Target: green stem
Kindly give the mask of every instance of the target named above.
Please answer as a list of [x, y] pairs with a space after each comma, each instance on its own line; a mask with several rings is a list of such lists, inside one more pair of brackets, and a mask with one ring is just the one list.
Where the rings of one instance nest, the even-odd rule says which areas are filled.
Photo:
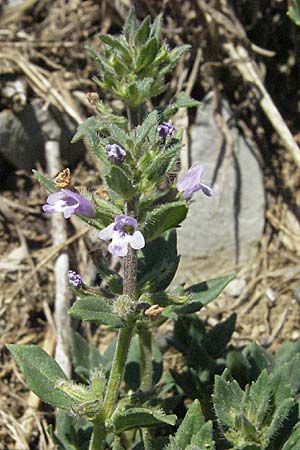
[[102, 417], [101, 418], [99, 414], [95, 420], [94, 424], [92, 437], [89, 446], [89, 450], [104, 450], [105, 446], [106, 435], [105, 422]]
[[133, 329], [134, 321], [129, 319], [127, 327], [120, 330], [119, 332], [118, 339], [113, 361], [109, 379], [106, 391], [102, 413], [107, 420], [111, 415], [115, 406], [119, 393], [120, 384], [122, 380], [126, 362]]
[[107, 432], [105, 421], [111, 416], [118, 398], [120, 386], [122, 380], [132, 334], [134, 323], [133, 318], [129, 318], [127, 327], [120, 330], [118, 336], [118, 338], [113, 361], [102, 410], [96, 417], [94, 421], [94, 426], [92, 438], [90, 444], [89, 450], [103, 450], [105, 445], [105, 440]]
[[[150, 391], [152, 387], [153, 379], [153, 372], [152, 349], [152, 335], [149, 329], [146, 324], [142, 324], [144, 325], [139, 329], [140, 356], [140, 363], [141, 383], [140, 387], [142, 391]], [[143, 428], [142, 431], [143, 441], [145, 450], [153, 450], [152, 443], [151, 431], [147, 428]]]
[[[103, 450], [105, 446], [106, 431], [106, 421], [110, 418], [118, 399], [120, 387], [124, 373], [126, 361], [135, 323], [135, 319], [132, 316], [128, 318], [127, 328], [123, 328], [119, 331], [118, 338], [111, 369], [103, 405], [101, 412], [97, 415], [94, 421], [94, 428], [89, 450]], [[136, 298], [137, 260], [135, 251], [128, 245], [128, 254], [123, 260], [123, 293], [129, 296], [134, 301]], [[132, 129], [138, 125], [139, 115], [138, 111], [128, 110], [129, 129]], [[135, 216], [135, 209], [133, 204], [125, 203], [124, 214]]]
[[140, 360], [141, 382], [140, 389], [143, 391], [149, 391], [152, 387], [153, 368], [152, 355], [152, 337], [151, 333], [149, 329], [146, 325], [142, 325], [144, 326], [139, 330], [140, 355]]

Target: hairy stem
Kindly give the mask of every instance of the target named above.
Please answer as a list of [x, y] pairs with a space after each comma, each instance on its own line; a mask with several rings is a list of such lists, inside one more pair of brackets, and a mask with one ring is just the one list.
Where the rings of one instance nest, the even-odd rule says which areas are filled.
[[148, 327], [144, 326], [139, 331], [140, 355], [140, 360], [141, 382], [140, 389], [143, 391], [149, 391], [152, 387], [153, 368], [152, 359], [152, 336], [150, 331]]
[[[148, 391], [152, 388], [153, 376], [152, 346], [152, 336], [151, 332], [148, 327], [144, 323], [144, 326], [139, 329], [140, 356], [140, 364], [141, 382], [140, 389], [143, 391]], [[145, 450], [151, 450], [153, 449], [152, 445], [151, 432], [148, 428], [143, 428], [142, 431], [143, 441]]]
[[133, 329], [134, 321], [132, 318], [129, 322], [127, 327], [120, 330], [119, 332], [118, 339], [113, 361], [109, 379], [106, 391], [103, 408], [103, 414], [106, 419], [110, 417], [112, 412], [114, 408], [119, 394], [119, 390], [122, 379], [125, 366], [126, 362]]
[[95, 420], [94, 424], [92, 437], [89, 446], [89, 450], [104, 450], [105, 446], [106, 436], [105, 422], [102, 417], [101, 418], [99, 414]]

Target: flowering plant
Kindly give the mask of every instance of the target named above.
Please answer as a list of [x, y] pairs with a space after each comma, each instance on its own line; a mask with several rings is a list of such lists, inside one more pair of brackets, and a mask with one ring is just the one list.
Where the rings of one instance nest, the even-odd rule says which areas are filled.
[[[106, 289], [89, 288], [76, 271], [69, 271], [68, 277], [76, 298], [69, 312], [72, 317], [118, 329], [117, 340], [109, 344], [113, 358], [101, 354], [75, 330], [71, 335], [75, 381], [71, 381], [56, 362], [39, 347], [30, 345], [8, 345], [31, 389], [44, 401], [59, 409], [56, 430], [51, 432], [55, 444], [59, 450], [101, 450], [109, 448], [120, 450], [127, 448], [154, 450], [214, 449], [221, 441], [220, 450], [233, 443], [235, 449], [256, 450], [263, 448], [275, 450], [274, 443], [283, 423], [289, 424], [288, 437], [294, 424], [295, 402], [292, 398], [299, 386], [291, 374], [299, 361], [295, 361], [286, 370], [294, 384], [294, 390], [283, 387], [288, 397], [281, 408], [277, 396], [285, 396], [274, 387], [279, 376], [267, 374], [267, 358], [256, 350], [263, 373], [250, 390], [240, 388], [227, 372], [221, 377], [220, 373], [228, 365], [225, 347], [232, 333], [235, 319], [231, 319], [207, 336], [195, 313], [218, 296], [234, 275], [209, 280], [187, 288], [183, 285], [170, 287], [178, 266], [180, 257], [177, 252], [176, 230], [186, 217], [191, 197], [199, 190], [208, 197], [214, 195], [213, 189], [200, 181], [204, 168], [204, 163], [197, 163], [175, 183], [165, 183], [178, 158], [182, 145], [182, 134], [169, 122], [180, 107], [196, 107], [199, 103], [181, 92], [164, 109], [147, 111], [148, 100], [167, 89], [165, 78], [189, 47], [184, 45], [171, 50], [161, 38], [161, 17], [157, 17], [152, 25], [149, 16], [140, 25], [131, 10], [121, 36], [101, 35], [102, 51], [90, 50], [100, 70], [100, 78], [95, 79], [98, 86], [108, 91], [123, 102], [127, 115], [120, 116], [100, 102], [98, 95], [91, 95], [97, 112], [78, 127], [73, 143], [83, 138], [102, 164], [101, 176], [109, 201], [96, 193], [86, 194], [67, 189], [57, 190], [54, 183], [35, 171], [36, 178], [50, 193], [42, 211], [52, 214], [63, 214], [67, 220], [74, 214], [96, 231], [100, 240], [109, 241], [108, 252], [122, 260], [122, 275], [101, 263], [98, 270], [106, 284]], [[162, 373], [162, 358], [154, 339], [154, 330], [168, 320], [175, 322], [174, 343], [185, 353], [188, 363], [187, 373], [172, 373], [176, 386], [167, 377], [158, 384]], [[174, 435], [172, 429], [176, 424], [176, 401], [186, 395], [195, 400]], [[213, 426], [211, 377], [218, 375], [213, 401], [220, 427], [224, 426], [224, 432], [219, 440], [220, 430]], [[250, 364], [245, 355], [236, 359], [231, 357], [232, 372]], [[162, 435], [155, 434], [155, 426], [164, 431]], [[171, 388], [174, 395], [173, 401], [167, 394]], [[269, 384], [269, 389], [262, 389], [263, 382]], [[218, 334], [217, 344], [213, 338]]]

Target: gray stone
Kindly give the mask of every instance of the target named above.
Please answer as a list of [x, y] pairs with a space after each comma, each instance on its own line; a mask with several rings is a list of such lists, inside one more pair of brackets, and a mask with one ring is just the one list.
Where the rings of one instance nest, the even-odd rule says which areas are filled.
[[198, 110], [195, 124], [191, 131], [190, 166], [198, 161], [207, 163], [202, 180], [206, 184], [213, 186], [217, 193], [216, 197], [210, 198], [205, 197], [202, 192], [198, 192], [194, 195], [187, 218], [178, 232], [178, 240], [179, 252], [182, 256], [176, 281], [186, 280], [192, 282], [203, 279], [203, 277], [224, 274], [246, 264], [255, 257], [264, 226], [265, 208], [265, 195], [261, 168], [255, 156], [257, 150], [254, 143], [249, 141], [241, 134], [233, 120], [227, 121], [232, 115], [227, 101], [221, 99], [221, 114], [229, 127], [232, 138], [232, 152], [225, 149], [223, 137], [214, 120], [211, 102], [209, 96], [204, 102], [204, 106]]
[[0, 154], [17, 169], [23, 169], [30, 171], [39, 163], [45, 167], [45, 144], [48, 140], [57, 139], [59, 140], [62, 158], [68, 165], [72, 165], [84, 156], [84, 148], [83, 144], [71, 144], [70, 141], [76, 130], [76, 126], [63, 114], [52, 108], [45, 110], [43, 100], [37, 99], [28, 104], [19, 112], [15, 112], [9, 109], [5, 109], [0, 112]]

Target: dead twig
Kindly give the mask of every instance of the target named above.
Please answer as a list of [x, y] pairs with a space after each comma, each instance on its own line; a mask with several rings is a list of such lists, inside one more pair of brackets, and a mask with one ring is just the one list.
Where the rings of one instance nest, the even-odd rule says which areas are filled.
[[14, 291], [6, 302], [11, 302], [18, 294], [24, 287], [24, 283], [25, 284], [46, 264], [53, 258], [62, 250], [69, 245], [87, 233], [90, 229], [86, 228], [81, 230], [77, 233], [62, 243], [58, 245], [52, 247], [48, 254], [35, 268], [35, 269], [28, 274], [22, 279], [21, 283], [19, 283]]

